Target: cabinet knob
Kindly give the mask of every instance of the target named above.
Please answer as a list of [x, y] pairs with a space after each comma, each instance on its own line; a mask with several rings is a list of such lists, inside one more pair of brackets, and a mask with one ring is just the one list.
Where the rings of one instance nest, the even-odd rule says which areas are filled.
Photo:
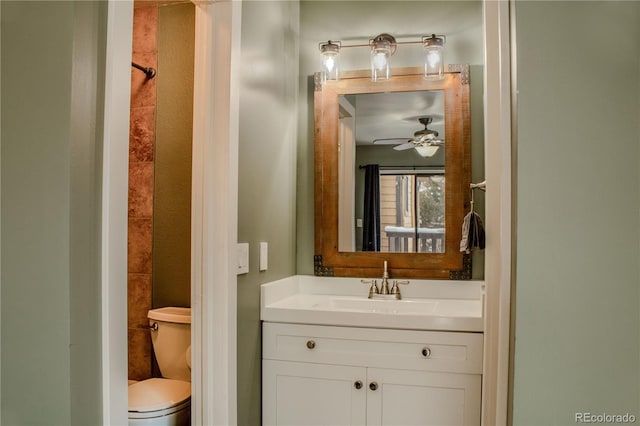
[[360, 380], [354, 382], [354, 387], [359, 390], [360, 389], [361, 389], [363, 385], [362, 381], [358, 381]]
[[427, 358], [431, 355], [431, 351], [430, 348], [426, 347], [424, 347], [421, 352], [423, 356], [423, 357]]
[[369, 388], [373, 391], [377, 390], [378, 389], [378, 385], [377, 382], [374, 381], [369, 384]]
[[316, 344], [314, 340], [308, 340], [306, 343], [307, 348], [310, 349], [314, 349], [316, 345]]

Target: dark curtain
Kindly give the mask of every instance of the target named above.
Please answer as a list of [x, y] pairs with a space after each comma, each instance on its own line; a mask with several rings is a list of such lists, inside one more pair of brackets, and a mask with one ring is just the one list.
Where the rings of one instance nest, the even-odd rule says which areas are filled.
[[381, 238], [380, 223], [380, 190], [379, 165], [365, 165], [365, 172], [364, 197], [363, 224], [363, 234], [362, 251], [380, 251], [380, 242]]

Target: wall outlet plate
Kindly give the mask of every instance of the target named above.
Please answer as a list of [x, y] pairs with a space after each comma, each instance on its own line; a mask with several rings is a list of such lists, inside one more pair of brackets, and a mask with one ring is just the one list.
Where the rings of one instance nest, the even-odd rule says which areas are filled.
[[249, 243], [237, 243], [237, 275], [249, 273]]
[[260, 253], [259, 264], [260, 262], [259, 270], [262, 271], [266, 271], [268, 268], [268, 243], [266, 242], [260, 242]]

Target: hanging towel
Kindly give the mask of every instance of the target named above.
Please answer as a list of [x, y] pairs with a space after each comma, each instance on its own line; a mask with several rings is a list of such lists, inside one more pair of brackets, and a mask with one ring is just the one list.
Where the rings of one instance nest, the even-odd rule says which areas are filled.
[[462, 232], [462, 238], [460, 244], [460, 251], [469, 254], [473, 248], [485, 249], [485, 233], [482, 220], [478, 214], [471, 210], [465, 217], [463, 221]]
[[470, 222], [470, 248], [474, 248], [485, 249], [485, 232], [482, 219], [477, 213], [473, 212], [473, 216]]
[[469, 253], [469, 235], [470, 223], [472, 212], [470, 212], [463, 218], [462, 233], [462, 237], [460, 243], [460, 252]]

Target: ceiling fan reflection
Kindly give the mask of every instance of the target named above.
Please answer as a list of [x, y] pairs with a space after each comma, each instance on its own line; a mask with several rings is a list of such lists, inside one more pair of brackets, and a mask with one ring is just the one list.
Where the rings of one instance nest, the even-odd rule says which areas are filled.
[[440, 146], [444, 145], [444, 139], [438, 139], [438, 132], [427, 127], [432, 121], [433, 117], [429, 116], [424, 117], [419, 117], [418, 121], [425, 126], [424, 128], [415, 132], [413, 138], [389, 138], [375, 139], [372, 144], [379, 145], [397, 145], [392, 149], [399, 151], [410, 149], [415, 149], [422, 157], [430, 157], [434, 155]]

